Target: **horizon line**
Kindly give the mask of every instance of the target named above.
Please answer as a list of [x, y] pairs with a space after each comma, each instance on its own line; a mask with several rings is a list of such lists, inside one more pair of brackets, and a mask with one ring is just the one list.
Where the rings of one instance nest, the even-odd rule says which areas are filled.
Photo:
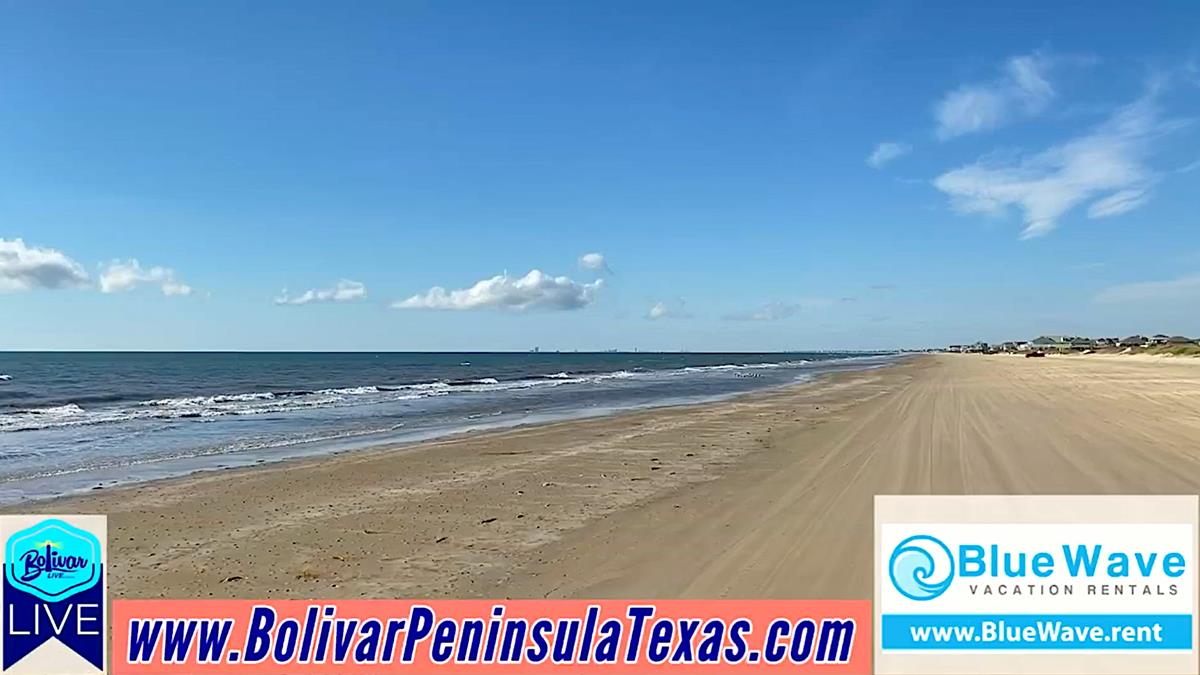
[[373, 350], [367, 349], [333, 350], [242, 349], [46, 349], [30, 348], [0, 349], [0, 354], [13, 353], [100, 353], [113, 354], [130, 353], [197, 354], [786, 354], [809, 353], [885, 353], [931, 349], [937, 348], [848, 349], [730, 350], [627, 350], [623, 349], [601, 350], [578, 349], [532, 350]]

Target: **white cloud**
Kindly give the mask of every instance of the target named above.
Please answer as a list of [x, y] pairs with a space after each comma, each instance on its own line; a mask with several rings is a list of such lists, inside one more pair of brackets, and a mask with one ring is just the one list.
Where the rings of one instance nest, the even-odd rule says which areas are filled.
[[661, 301], [654, 304], [647, 312], [646, 318], [652, 320], [689, 318], [692, 316], [685, 311], [685, 304], [684, 300], [680, 299], [672, 303], [663, 302]]
[[882, 169], [885, 165], [898, 158], [909, 153], [912, 149], [910, 145], [899, 142], [889, 142], [880, 142], [866, 160], [867, 165], [875, 169]]
[[24, 291], [38, 289], [59, 289], [80, 287], [89, 283], [88, 275], [80, 264], [56, 249], [27, 246], [22, 239], [6, 240], [0, 237], [0, 293]]
[[578, 263], [581, 268], [595, 271], [606, 272], [611, 272], [604, 255], [597, 252], [592, 252], [579, 256]]
[[340, 279], [333, 288], [319, 289], [310, 289], [296, 296], [289, 296], [287, 288], [274, 300], [275, 304], [286, 305], [301, 305], [316, 302], [347, 302], [362, 299], [367, 295], [365, 285], [357, 281]]
[[981, 160], [940, 175], [934, 181], [934, 186], [950, 197], [952, 207], [962, 213], [1004, 214], [1011, 206], [1022, 210], [1025, 226], [1021, 238], [1025, 239], [1044, 235], [1056, 227], [1061, 216], [1076, 206], [1095, 199], [1088, 210], [1088, 217], [1099, 218], [1126, 213], [1144, 203], [1157, 175], [1144, 164], [1153, 140], [1178, 128], [1180, 123], [1161, 120], [1153, 90], [1141, 99], [1114, 112], [1110, 118], [1089, 132], [1028, 157], [998, 161]]
[[1112, 286], [1101, 291], [1095, 298], [1095, 302], [1106, 303], [1181, 302], [1200, 301], [1200, 272], [1171, 280], [1130, 283]]
[[590, 283], [578, 283], [564, 276], [552, 277], [536, 269], [521, 277], [511, 277], [507, 273], [479, 281], [469, 288], [448, 291], [441, 287], [435, 287], [422, 294], [418, 294], [393, 304], [394, 308], [407, 309], [471, 310], [475, 309], [496, 308], [522, 311], [532, 309], [561, 310], [579, 309], [592, 303], [598, 290], [602, 287], [603, 281], [599, 279]]
[[990, 82], [964, 85], [946, 94], [935, 106], [935, 116], [937, 123], [937, 136], [944, 140], [971, 133], [997, 128], [1017, 116], [1033, 116], [1043, 111], [1056, 94], [1046, 76], [1049, 66], [1049, 58], [1036, 54], [1012, 57], [1006, 61], [1000, 77]]
[[142, 284], [150, 284], [159, 286], [163, 294], [169, 296], [189, 296], [193, 290], [190, 286], [176, 279], [174, 270], [158, 266], [143, 268], [135, 258], [127, 261], [114, 260], [105, 266], [100, 277], [99, 286], [102, 293], [110, 293], [128, 291]]

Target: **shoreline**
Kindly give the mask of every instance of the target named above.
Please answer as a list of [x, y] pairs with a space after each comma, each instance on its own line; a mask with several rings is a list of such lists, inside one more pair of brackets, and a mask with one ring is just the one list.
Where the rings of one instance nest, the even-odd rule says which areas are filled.
[[[748, 431], [732, 421], [760, 409], [774, 419], [783, 405], [796, 411], [785, 427], [819, 424], [842, 409], [878, 393], [873, 384], [893, 377], [908, 364], [901, 362], [878, 368], [826, 373], [806, 382], [754, 392], [717, 402], [652, 408], [581, 420], [560, 421], [494, 431], [467, 433], [430, 441], [221, 470], [1, 507], [0, 512], [80, 512], [109, 514], [113, 597], [306, 597], [319, 589], [328, 597], [466, 595], [489, 574], [509, 570], [524, 553], [621, 510], [689, 485], [715, 480], [730, 465], [763, 447], [763, 434]], [[387, 550], [387, 581], [376, 576], [355, 580], [343, 574], [365, 565], [381, 543]], [[259, 554], [278, 568], [251, 584], [244, 569]], [[268, 544], [262, 537], [280, 530], [291, 533]], [[319, 533], [309, 526], [314, 518], [329, 518]]]
[[1200, 369], [1170, 360], [1022, 359], [999, 356], [925, 355], [873, 370], [837, 373], [813, 382], [718, 403], [668, 408], [477, 434], [402, 447], [205, 474], [1, 509], [26, 512], [108, 513], [112, 597], [315, 598], [396, 597], [424, 598], [569, 597], [576, 598], [871, 597], [873, 573], [872, 530], [873, 496], [881, 494], [1189, 494], [1200, 490], [1200, 458], [1194, 444], [1200, 429]]
[[[834, 360], [826, 363], [830, 368], [797, 381], [766, 386], [756, 389], [708, 395], [680, 395], [655, 401], [553, 411], [540, 411], [498, 420], [466, 419], [456, 426], [425, 429], [406, 429], [399, 427], [390, 430], [339, 434], [329, 437], [285, 443], [229, 452], [201, 452], [150, 459], [143, 461], [0, 482], [0, 508], [28, 505], [105, 490], [113, 490], [185, 478], [212, 472], [251, 470], [276, 464], [336, 457], [346, 454], [398, 450], [431, 442], [469, 437], [475, 435], [630, 414], [644, 411], [714, 404], [768, 393], [819, 381], [826, 375], [885, 367], [903, 360], [904, 354], [886, 356], [874, 355]], [[23, 485], [24, 489], [12, 488], [12, 484]]]

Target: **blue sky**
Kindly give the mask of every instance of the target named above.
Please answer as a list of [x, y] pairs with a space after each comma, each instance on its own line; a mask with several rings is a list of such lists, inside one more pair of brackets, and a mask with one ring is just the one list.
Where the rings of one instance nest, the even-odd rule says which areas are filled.
[[702, 2], [0, 3], [0, 349], [632, 349], [750, 350], [913, 347], [1062, 333], [1102, 335], [1200, 332], [1200, 7], [1195, 3], [1015, 3], [708, 3]]

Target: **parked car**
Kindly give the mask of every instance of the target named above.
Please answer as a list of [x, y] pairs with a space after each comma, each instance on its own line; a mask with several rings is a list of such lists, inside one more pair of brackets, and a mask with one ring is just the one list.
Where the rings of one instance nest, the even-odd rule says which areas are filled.
[[1046, 356], [1045, 352], [1038, 350], [1032, 350], [1025, 353], [1025, 357], [1028, 358], [1038, 357], [1042, 357]]

